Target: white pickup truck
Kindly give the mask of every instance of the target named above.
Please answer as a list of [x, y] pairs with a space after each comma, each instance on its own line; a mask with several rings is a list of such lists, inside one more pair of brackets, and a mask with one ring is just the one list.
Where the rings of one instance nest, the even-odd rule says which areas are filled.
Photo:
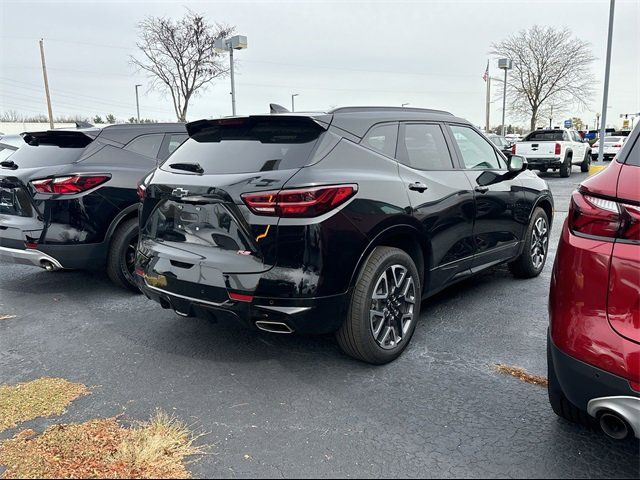
[[545, 173], [551, 168], [554, 172], [559, 170], [561, 177], [570, 177], [573, 165], [580, 165], [582, 172], [588, 172], [591, 161], [591, 148], [575, 129], [546, 129], [531, 132], [520, 142], [514, 144], [512, 153], [526, 157], [530, 169], [535, 169]]

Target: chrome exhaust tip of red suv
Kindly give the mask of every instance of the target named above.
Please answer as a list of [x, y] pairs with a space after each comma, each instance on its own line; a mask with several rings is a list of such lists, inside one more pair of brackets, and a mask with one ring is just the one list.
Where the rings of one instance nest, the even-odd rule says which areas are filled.
[[622, 440], [630, 436], [634, 436], [640, 439], [640, 398], [628, 396], [616, 396], [612, 397], [604, 397], [590, 400], [588, 404], [587, 411], [590, 415], [598, 420], [601, 428], [606, 435], [613, 439]]
[[629, 436], [629, 428], [626, 421], [617, 414], [612, 412], [605, 412], [599, 416], [599, 423], [602, 430], [608, 437], [617, 440], [623, 440]]
[[294, 330], [285, 323], [281, 322], [263, 321], [256, 321], [255, 324], [258, 329], [271, 333], [286, 334], [292, 334]]

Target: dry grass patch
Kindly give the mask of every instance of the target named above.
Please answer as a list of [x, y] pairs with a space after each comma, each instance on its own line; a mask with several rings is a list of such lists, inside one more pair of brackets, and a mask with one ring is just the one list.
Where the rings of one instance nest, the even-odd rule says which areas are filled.
[[150, 421], [139, 423], [130, 428], [121, 427], [116, 418], [95, 420], [80, 424], [50, 426], [41, 436], [34, 436], [33, 431], [25, 431], [0, 445], [0, 464], [8, 467], [2, 478], [184, 478], [191, 478], [184, 462], [186, 457], [204, 454], [203, 447], [193, 446], [197, 439], [184, 424], [160, 411]]
[[548, 387], [548, 379], [545, 377], [528, 373], [523, 368], [510, 366], [502, 364], [498, 364], [495, 368], [497, 372], [506, 375], [510, 375], [523, 381], [530, 384], [537, 385], [543, 387]]
[[81, 396], [89, 394], [87, 387], [80, 384], [75, 384], [63, 379], [55, 378], [42, 378], [37, 380], [12, 386], [0, 386], [0, 431], [15, 427], [19, 423], [31, 420], [40, 417], [47, 417], [63, 414], [68, 405]]

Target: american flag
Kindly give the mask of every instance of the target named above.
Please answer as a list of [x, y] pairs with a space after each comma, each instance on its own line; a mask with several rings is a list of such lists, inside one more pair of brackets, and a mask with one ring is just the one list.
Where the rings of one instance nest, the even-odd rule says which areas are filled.
[[487, 63], [487, 66], [482, 78], [483, 78], [484, 81], [487, 82], [489, 77], [489, 60]]

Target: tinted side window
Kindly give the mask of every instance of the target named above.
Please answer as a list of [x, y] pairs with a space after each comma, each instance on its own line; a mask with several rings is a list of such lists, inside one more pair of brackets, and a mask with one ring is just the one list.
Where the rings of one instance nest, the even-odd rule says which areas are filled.
[[397, 124], [387, 124], [385, 125], [374, 126], [363, 139], [361, 143], [367, 147], [382, 153], [390, 157], [395, 157], [397, 137], [398, 128]]
[[627, 165], [640, 166], [640, 141], [637, 137], [635, 141], [630, 150], [627, 156], [626, 163]]
[[163, 161], [167, 159], [188, 137], [188, 134], [178, 133], [173, 133], [171, 134], [166, 134], [159, 153], [158, 158]]
[[464, 163], [466, 169], [500, 169], [502, 166], [492, 145], [479, 134], [471, 128], [467, 127], [452, 125], [451, 128], [453, 135], [462, 155]]
[[149, 135], [143, 135], [136, 138], [127, 144], [124, 148], [129, 151], [151, 158], [156, 158], [163, 140], [164, 136], [163, 134], [151, 134]]
[[406, 124], [404, 127], [404, 135], [400, 143], [399, 156], [399, 160], [404, 164], [412, 168], [420, 170], [448, 170], [453, 168], [453, 163], [444, 135], [440, 126], [436, 124]]

